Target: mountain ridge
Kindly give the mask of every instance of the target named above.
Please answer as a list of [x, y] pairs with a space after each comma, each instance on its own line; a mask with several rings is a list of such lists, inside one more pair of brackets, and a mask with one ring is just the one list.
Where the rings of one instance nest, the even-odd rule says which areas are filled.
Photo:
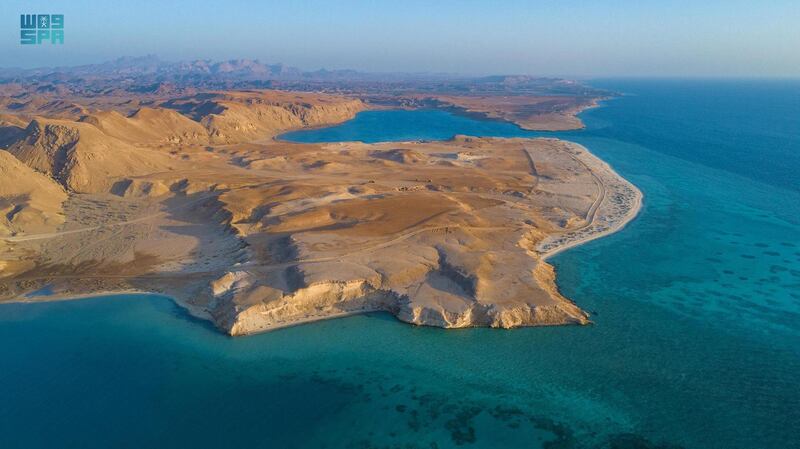
[[322, 69], [307, 71], [280, 63], [267, 63], [256, 59], [244, 58], [223, 60], [199, 59], [184, 61], [165, 61], [154, 55], [123, 57], [101, 63], [70, 66], [26, 68], [0, 67], [0, 85], [19, 84], [25, 86], [34, 86], [38, 93], [64, 94], [68, 92], [101, 95], [117, 89], [140, 94], [164, 94], [195, 89], [220, 89], [271, 88], [287, 90], [351, 92], [356, 90], [377, 92], [389, 89], [395, 91], [479, 92], [495, 91], [507, 94], [570, 95], [597, 96], [601, 91], [578, 82], [559, 78], [530, 76], [522, 74], [479, 76], [472, 76], [448, 73], [429, 73], [397, 72], [375, 73], [346, 69]]

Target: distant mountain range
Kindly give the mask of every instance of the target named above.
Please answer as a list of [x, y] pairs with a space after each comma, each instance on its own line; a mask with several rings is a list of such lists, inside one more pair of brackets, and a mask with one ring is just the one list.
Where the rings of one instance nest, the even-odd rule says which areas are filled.
[[200, 60], [177, 62], [164, 61], [153, 55], [138, 57], [123, 57], [107, 62], [96, 64], [60, 67], [48, 67], [28, 69], [0, 68], [0, 76], [4, 78], [18, 76], [33, 77], [39, 79], [50, 77], [55, 78], [66, 76], [100, 77], [151, 76], [155, 75], [167, 77], [198, 76], [233, 78], [264, 79], [276, 79], [299, 78], [304, 75], [301, 70], [281, 64], [266, 64], [257, 60], [241, 59], [215, 62], [208, 60]]
[[97, 64], [57, 67], [46, 67], [29, 69], [11, 68], [0, 68], [0, 80], [7, 82], [14, 80], [55, 80], [79, 77], [91, 79], [115, 77], [119, 78], [132, 77], [152, 77], [161, 78], [165, 81], [176, 82], [183, 80], [241, 80], [262, 81], [285, 80], [363, 80], [436, 79], [458, 77], [454, 75], [442, 74], [382, 73], [368, 73], [351, 70], [327, 70], [305, 71], [279, 63], [272, 64], [250, 59], [236, 59], [223, 61], [199, 60], [174, 62], [161, 60], [155, 54], [139, 57], [123, 57], [110, 61]]
[[250, 59], [238, 59], [223, 61], [201, 60], [174, 62], [161, 60], [155, 54], [139, 57], [124, 57], [98, 64], [63, 67], [50, 67], [29, 69], [13, 68], [0, 68], [0, 84], [19, 84], [27, 88], [34, 87], [38, 93], [110, 94], [117, 90], [141, 94], [165, 95], [201, 89], [226, 89], [271, 88], [287, 90], [372, 93], [427, 91], [465, 93], [491, 93], [594, 96], [601, 92], [581, 83], [569, 80], [522, 75], [478, 77], [436, 73], [369, 73], [352, 70], [326, 70], [306, 71], [278, 63], [272, 64]]

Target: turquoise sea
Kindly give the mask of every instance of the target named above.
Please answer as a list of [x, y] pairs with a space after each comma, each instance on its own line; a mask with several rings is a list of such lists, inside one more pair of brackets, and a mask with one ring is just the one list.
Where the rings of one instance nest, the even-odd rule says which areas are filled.
[[299, 141], [446, 139], [455, 134], [491, 136], [556, 136], [580, 142], [645, 192], [642, 214], [621, 232], [565, 252], [553, 258], [562, 291], [593, 314], [594, 326], [516, 329], [509, 331], [485, 329], [449, 330], [408, 326], [383, 313], [320, 322], [250, 337], [230, 338], [187, 316], [166, 297], [137, 295], [52, 303], [0, 305], [0, 448], [549, 448], [800, 449], [800, 81], [676, 81], [596, 80], [591, 84], [626, 94], [582, 114], [587, 130], [558, 133], [532, 133], [503, 122], [482, 121], [437, 110], [365, 112], [339, 127], [291, 133], [282, 138]]

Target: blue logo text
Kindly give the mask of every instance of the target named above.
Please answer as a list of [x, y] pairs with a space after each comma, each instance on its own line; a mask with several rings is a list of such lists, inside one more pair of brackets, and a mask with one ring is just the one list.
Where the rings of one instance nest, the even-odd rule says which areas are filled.
[[26, 45], [41, 44], [47, 40], [52, 44], [64, 44], [64, 14], [22, 14], [20, 17], [20, 44]]

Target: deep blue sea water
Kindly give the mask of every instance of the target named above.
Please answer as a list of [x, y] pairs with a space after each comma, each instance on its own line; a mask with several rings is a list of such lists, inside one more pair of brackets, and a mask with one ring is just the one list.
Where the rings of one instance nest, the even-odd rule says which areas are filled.
[[321, 322], [245, 338], [227, 338], [206, 324], [189, 318], [167, 298], [141, 295], [52, 303], [0, 305], [0, 448], [219, 447], [278, 448], [653, 448], [800, 449], [800, 81], [666, 81], [598, 80], [592, 84], [627, 94], [583, 114], [587, 130], [559, 133], [530, 133], [508, 123], [477, 120], [440, 111], [384, 111], [360, 113], [355, 120], [332, 128], [292, 133], [283, 138], [299, 141], [446, 139], [453, 135], [516, 136], [554, 135], [579, 142], [608, 162], [646, 194], [641, 216], [619, 233], [560, 254], [553, 259], [562, 291], [594, 315], [594, 327], [446, 330], [408, 326], [383, 313]]

